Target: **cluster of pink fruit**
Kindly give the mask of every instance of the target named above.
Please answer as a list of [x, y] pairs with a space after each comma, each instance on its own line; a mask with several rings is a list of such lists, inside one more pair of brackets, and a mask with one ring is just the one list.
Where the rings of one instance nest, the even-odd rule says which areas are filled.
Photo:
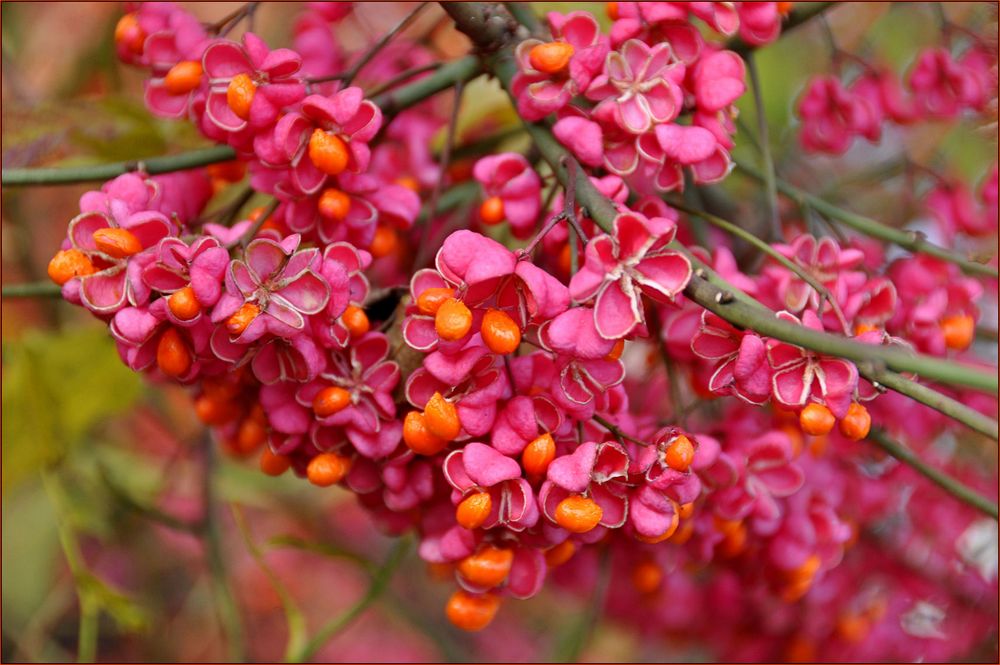
[[[550, 576], [584, 590], [594, 583], [601, 548], [632, 583], [613, 586], [608, 605], [643, 626], [734, 645], [753, 624], [766, 623], [759, 648], [821, 649], [831, 635], [856, 644], [889, 613], [910, 611], [893, 600], [899, 578], [873, 589], [854, 587], [834, 572], [848, 548], [898, 510], [899, 485], [916, 482], [908, 468], [884, 463], [864, 476], [854, 466], [876, 465], [877, 454], [861, 444], [873, 422], [864, 402], [886, 400], [852, 363], [735, 326], [682, 295], [693, 276], [691, 255], [676, 245], [687, 224], [657, 193], [682, 189], [686, 170], [696, 184], [719, 182], [732, 168], [734, 102], [745, 91], [743, 59], [703, 38], [692, 19], [757, 46], [777, 38], [787, 3], [609, 3], [610, 36], [587, 11], [548, 15], [551, 40], [525, 39], [519, 45], [513, 89], [520, 115], [528, 121], [555, 116], [554, 135], [589, 171], [593, 185], [616, 209], [612, 229], [603, 231], [568, 190], [543, 201], [545, 176], [521, 153], [487, 154], [473, 164], [442, 164], [428, 140], [447, 122], [447, 110], [430, 97], [385, 119], [377, 103], [335, 77], [351, 62], [329, 29], [351, 11], [347, 4], [311, 3], [296, 24], [294, 49], [271, 49], [250, 31], [238, 43], [217, 36], [187, 12], [167, 2], [136, 5], [119, 23], [115, 41], [122, 60], [149, 70], [145, 98], [152, 113], [188, 119], [209, 139], [235, 148], [239, 162], [161, 176], [127, 174], [86, 195], [48, 272], [67, 298], [107, 321], [124, 361], [135, 370], [191, 386], [198, 415], [233, 453], [258, 456], [265, 474], [292, 470], [317, 485], [349, 489], [389, 533], [418, 532], [421, 558], [453, 573], [459, 588], [447, 603], [448, 618], [469, 631], [486, 627], [504, 596], [531, 598]], [[887, 262], [879, 246], [812, 236], [789, 224], [790, 243], [773, 246], [787, 262], [768, 261], [753, 275], [739, 270], [726, 237], [692, 255], [790, 322], [866, 342], [956, 358], [971, 345], [984, 285], [950, 264], [924, 255]], [[245, 179], [275, 204], [229, 226], [203, 213], [214, 193]], [[378, 52], [357, 72], [362, 80], [387, 80], [434, 59], [424, 46], [400, 41]], [[439, 179], [452, 186], [471, 176], [482, 186], [479, 213], [440, 211], [418, 221], [422, 202]], [[792, 635], [788, 620], [764, 620], [774, 606], [795, 607], [817, 586], [836, 619]], [[893, 401], [885, 423], [939, 415], [913, 402]], [[974, 525], [974, 511], [955, 503], [941, 519], [956, 528]], [[700, 607], [726, 608], [734, 620], [705, 622]], [[813, 85], [805, 100], [843, 119]], [[420, 264], [420, 249], [437, 236], [433, 267]], [[995, 582], [975, 583], [968, 568], [962, 582], [995, 596]], [[938, 549], [955, 540], [906, 532]], [[913, 87], [933, 74], [930, 60], [911, 77]], [[970, 483], [981, 482], [973, 468], [953, 469]], [[528, 246], [499, 243], [505, 229]], [[970, 68], [935, 55], [938, 68]], [[926, 107], [942, 96], [924, 84]]]

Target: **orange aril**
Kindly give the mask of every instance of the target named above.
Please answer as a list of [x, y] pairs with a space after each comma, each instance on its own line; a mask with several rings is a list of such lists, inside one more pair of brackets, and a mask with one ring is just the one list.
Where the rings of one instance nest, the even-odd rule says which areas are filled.
[[451, 298], [442, 303], [435, 314], [435, 329], [441, 338], [448, 341], [453, 341], [463, 338], [469, 331], [472, 324], [472, 313], [464, 303], [457, 299]]
[[316, 415], [321, 418], [325, 418], [335, 414], [341, 411], [351, 403], [351, 395], [349, 391], [339, 386], [331, 386], [321, 390], [314, 398], [312, 403], [312, 407]]
[[248, 74], [242, 73], [232, 78], [227, 88], [227, 104], [236, 116], [244, 120], [249, 120], [251, 106], [256, 93], [256, 85]]
[[634, 565], [631, 571], [630, 578], [633, 587], [641, 594], [650, 594], [656, 591], [662, 583], [664, 577], [662, 568], [652, 560], [645, 560]]
[[245, 454], [251, 453], [258, 449], [267, 440], [267, 431], [263, 424], [247, 416], [241, 423], [237, 433], [236, 443], [240, 451]]
[[510, 572], [514, 554], [512, 550], [500, 548], [486, 543], [473, 554], [467, 557], [458, 563], [457, 570], [464, 579], [475, 586], [486, 588], [492, 588], [498, 586], [504, 582]]
[[177, 378], [186, 374], [190, 369], [193, 362], [192, 356], [179, 332], [174, 328], [170, 327], [162, 333], [157, 346], [156, 358], [158, 367], [163, 374], [173, 378]]
[[564, 42], [549, 42], [534, 46], [529, 53], [529, 61], [532, 67], [540, 72], [555, 74], [565, 69], [574, 53], [574, 48], [571, 44]]
[[309, 138], [308, 153], [310, 160], [317, 169], [329, 175], [337, 175], [343, 172], [347, 167], [350, 155], [346, 143], [338, 136], [327, 132], [317, 127]]
[[394, 254], [399, 246], [398, 236], [395, 230], [387, 226], [380, 225], [376, 228], [369, 250], [374, 258], [382, 258]]
[[424, 412], [424, 423], [428, 431], [434, 436], [445, 441], [452, 441], [458, 436], [461, 430], [461, 425], [455, 405], [444, 398], [440, 392], [435, 392], [425, 405]]
[[695, 451], [694, 446], [688, 437], [682, 434], [674, 439], [667, 448], [664, 454], [665, 461], [670, 468], [680, 472], [686, 472], [690, 466], [694, 458]]
[[281, 476], [290, 466], [290, 462], [287, 457], [275, 454], [269, 449], [265, 448], [259, 459], [259, 466], [261, 471], [267, 475], [272, 476]]
[[196, 415], [201, 422], [208, 425], [222, 425], [231, 422], [238, 414], [238, 410], [234, 402], [220, 395], [202, 394], [194, 400], [194, 407]]
[[944, 336], [946, 346], [950, 349], [955, 350], [966, 350], [971, 344], [975, 335], [975, 322], [972, 316], [965, 314], [946, 316], [940, 321], [940, 327]]
[[91, 260], [81, 251], [76, 249], [60, 250], [50, 261], [47, 268], [48, 275], [53, 282], [61, 286], [71, 279], [92, 274], [96, 272]]
[[488, 517], [492, 509], [492, 500], [488, 492], [475, 492], [465, 497], [459, 504], [456, 509], [456, 520], [461, 527], [471, 530], [476, 529], [483, 525]]
[[354, 305], [349, 305], [345, 310], [341, 316], [341, 320], [349, 332], [352, 337], [359, 337], [367, 333], [370, 329], [370, 322], [366, 314], [362, 308]]
[[114, 258], [120, 259], [129, 257], [142, 251], [142, 245], [136, 236], [127, 229], [107, 227], [93, 232], [93, 237], [98, 250]]
[[192, 286], [186, 286], [174, 292], [168, 297], [167, 304], [171, 312], [178, 319], [182, 321], [188, 321], [195, 318], [201, 312], [201, 307], [196, 298]]
[[425, 315], [435, 315], [442, 304], [446, 301], [454, 297], [454, 290], [450, 288], [440, 287], [432, 287], [424, 290], [417, 298], [417, 307], [420, 312]]
[[260, 313], [259, 307], [252, 303], [246, 302], [236, 312], [227, 319], [225, 324], [228, 332], [233, 336], [238, 336], [243, 333], [246, 329]]
[[507, 313], [495, 309], [491, 309], [484, 315], [480, 331], [483, 339], [488, 348], [495, 353], [502, 355], [513, 353], [519, 346], [521, 339], [521, 332], [519, 327]]
[[411, 411], [404, 417], [403, 438], [407, 446], [417, 454], [428, 455], [433, 455], [444, 449], [448, 442], [433, 435], [427, 427], [423, 414], [417, 411]]
[[138, 20], [135, 13], [129, 13], [122, 16], [117, 23], [115, 28], [114, 35], [115, 42], [124, 45], [135, 54], [143, 53], [144, 43], [146, 35], [139, 25]]
[[624, 349], [625, 344], [624, 339], [618, 339], [612, 349], [605, 357], [606, 360], [612, 361], [620, 359]]
[[550, 433], [546, 432], [528, 443], [522, 453], [522, 464], [528, 476], [540, 476], [545, 473], [555, 456], [556, 448], [554, 440]]
[[566, 540], [559, 544], [552, 547], [545, 552], [546, 563], [550, 567], [556, 567], [565, 563], [575, 554], [577, 547], [572, 541]]
[[603, 517], [603, 511], [599, 505], [590, 498], [579, 495], [572, 495], [560, 501], [555, 510], [555, 520], [560, 526], [573, 533], [586, 533], [595, 528]]
[[317, 204], [320, 215], [328, 219], [340, 222], [346, 218], [351, 208], [351, 203], [350, 196], [343, 191], [333, 188], [328, 188], [323, 191], [319, 199]]
[[835, 417], [830, 410], [826, 406], [814, 402], [807, 405], [799, 414], [799, 421], [801, 429], [807, 434], [815, 436], [819, 436], [829, 433], [832, 429], [836, 421]]
[[488, 225], [494, 225], [503, 221], [505, 215], [503, 202], [501, 198], [497, 196], [493, 196], [484, 200], [480, 207], [479, 211], [481, 220]]
[[446, 616], [453, 625], [465, 631], [474, 632], [484, 629], [493, 619], [499, 609], [500, 599], [491, 593], [482, 594], [472, 594], [463, 590], [457, 590], [449, 599], [445, 608]]
[[839, 426], [840, 432], [846, 437], [852, 440], [858, 441], [868, 436], [871, 426], [871, 417], [865, 406], [856, 402], [852, 402], [845, 417], [840, 421]]
[[334, 453], [321, 453], [312, 459], [307, 466], [307, 478], [312, 484], [322, 487], [328, 487], [341, 481], [347, 474], [350, 469], [351, 459]]
[[167, 73], [164, 79], [164, 85], [168, 92], [173, 95], [180, 95], [188, 93], [197, 88], [201, 82], [203, 71], [201, 63], [197, 61], [182, 61], [173, 66]]

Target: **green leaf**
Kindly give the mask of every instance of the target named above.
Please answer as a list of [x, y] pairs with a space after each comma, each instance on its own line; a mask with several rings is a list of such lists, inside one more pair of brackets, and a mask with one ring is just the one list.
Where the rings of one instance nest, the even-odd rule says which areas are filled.
[[141, 393], [142, 385], [139, 376], [123, 365], [104, 326], [69, 329], [59, 333], [33, 331], [4, 347], [2, 406], [2, 475], [3, 491], [45, 465], [56, 463], [84, 439], [96, 426], [129, 408]]

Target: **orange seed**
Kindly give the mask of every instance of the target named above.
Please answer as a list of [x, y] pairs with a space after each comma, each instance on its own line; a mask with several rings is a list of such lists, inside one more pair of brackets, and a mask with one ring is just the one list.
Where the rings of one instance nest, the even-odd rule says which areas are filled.
[[342, 321], [352, 337], [359, 337], [367, 333], [370, 329], [370, 322], [366, 314], [362, 308], [354, 305], [349, 305], [345, 310], [341, 316]]
[[331, 134], [317, 127], [310, 138], [308, 148], [309, 158], [317, 169], [329, 175], [338, 175], [346, 169], [350, 156], [345, 142], [337, 135]]
[[459, 504], [456, 509], [456, 520], [461, 527], [471, 530], [479, 528], [486, 521], [492, 509], [492, 499], [488, 492], [476, 492], [465, 497]]
[[632, 569], [630, 577], [632, 585], [639, 593], [648, 595], [656, 591], [661, 585], [663, 578], [663, 571], [661, 567], [652, 560], [646, 560], [636, 564]]
[[170, 310], [177, 319], [184, 321], [188, 321], [195, 318], [201, 312], [201, 307], [196, 298], [192, 286], [187, 286], [176, 291], [168, 297], [167, 304]]
[[503, 221], [505, 215], [503, 202], [501, 198], [497, 196], [493, 196], [484, 200], [480, 207], [480, 217], [483, 222], [488, 225], [494, 225]]
[[259, 465], [262, 472], [270, 476], [281, 476], [290, 466], [290, 462], [287, 457], [276, 454], [266, 447], [259, 458]]
[[545, 473], [555, 456], [556, 450], [555, 443], [550, 433], [546, 432], [528, 443], [522, 453], [522, 465], [529, 476], [540, 476]]
[[423, 413], [416, 411], [410, 411], [404, 419], [403, 438], [407, 446], [417, 454], [426, 455], [433, 455], [444, 449], [448, 442], [433, 435], [427, 427]]
[[491, 588], [498, 586], [506, 580], [511, 568], [514, 554], [512, 550], [500, 548], [489, 544], [485, 544], [473, 554], [460, 561], [457, 567], [459, 573], [466, 580], [472, 584], [480, 587]]
[[351, 462], [349, 458], [333, 453], [321, 453], [312, 459], [307, 466], [307, 478], [311, 483], [320, 487], [328, 487], [340, 482], [347, 474], [350, 469]]
[[158, 342], [156, 359], [158, 368], [167, 376], [175, 378], [185, 375], [190, 370], [193, 360], [191, 354], [179, 332], [175, 328], [171, 327], [164, 331]]
[[343, 191], [333, 188], [328, 188], [323, 191], [318, 202], [318, 209], [320, 214], [324, 217], [331, 220], [340, 222], [344, 220], [349, 212], [351, 207], [350, 196]]
[[93, 237], [98, 250], [114, 258], [120, 259], [129, 257], [142, 251], [142, 245], [136, 236], [128, 230], [121, 228], [112, 228], [108, 227], [93, 232]]
[[474, 632], [482, 630], [493, 620], [499, 608], [500, 600], [497, 596], [489, 593], [483, 594], [472, 594], [463, 590], [456, 590], [449, 599], [445, 608], [446, 616], [453, 625], [465, 631]]
[[693, 445], [689, 438], [682, 434], [674, 439], [665, 452], [665, 460], [668, 466], [673, 469], [680, 472], [686, 472], [690, 466], [694, 458], [695, 450]]
[[509, 315], [502, 311], [490, 308], [484, 316], [481, 327], [481, 335], [488, 348], [495, 353], [502, 355], [513, 353], [519, 346], [521, 339], [521, 332], [519, 327]]
[[164, 84], [168, 92], [173, 95], [181, 95], [190, 92], [198, 87], [201, 82], [203, 71], [201, 63], [197, 61], [182, 61], [173, 66], [167, 73], [164, 79]]
[[253, 81], [250, 76], [244, 73], [241, 73], [232, 78], [227, 88], [227, 104], [236, 116], [244, 120], [249, 120], [251, 105], [256, 93], [256, 85]]
[[551, 74], [561, 72], [568, 64], [574, 53], [574, 49], [571, 44], [564, 42], [550, 42], [534, 46], [529, 53], [529, 61], [532, 67], [538, 71]]
[[417, 299], [417, 308], [422, 314], [429, 315], [434, 315], [445, 301], [454, 297], [454, 290], [450, 288], [440, 287], [432, 287], [421, 292]]
[[840, 432], [849, 439], [857, 441], [865, 438], [869, 433], [871, 426], [871, 417], [865, 406], [857, 402], [852, 402], [845, 417], [840, 421], [839, 426]]
[[831, 411], [824, 405], [813, 402], [807, 405], [799, 414], [799, 421], [801, 429], [807, 434], [814, 436], [819, 436], [829, 433], [832, 429], [836, 420]]
[[260, 313], [259, 307], [252, 303], [246, 302], [237, 311], [226, 320], [226, 327], [228, 332], [233, 336], [237, 336], [243, 333], [246, 329]]
[[441, 338], [448, 341], [453, 341], [463, 338], [469, 331], [472, 324], [472, 313], [464, 303], [457, 299], [452, 298], [442, 303], [435, 314], [435, 329]]
[[556, 507], [555, 516], [556, 522], [562, 527], [573, 533], [586, 533], [595, 528], [603, 517], [603, 511], [599, 505], [591, 499], [580, 495], [572, 495], [562, 500]]
[[424, 422], [427, 429], [432, 435], [445, 441], [451, 441], [458, 437], [461, 430], [461, 426], [455, 405], [445, 399], [440, 392], [435, 392], [425, 405], [424, 412]]
[[333, 415], [341, 411], [349, 405], [351, 401], [351, 395], [349, 391], [339, 386], [331, 386], [321, 390], [314, 398], [312, 405], [313, 410], [318, 417], [323, 418]]
[[943, 333], [946, 345], [949, 349], [956, 350], [963, 350], [968, 348], [971, 344], [974, 338], [975, 332], [975, 322], [972, 316], [965, 314], [946, 316], [940, 321], [940, 326]]
[[47, 269], [48, 275], [53, 282], [61, 286], [75, 277], [80, 277], [92, 274], [96, 271], [91, 261], [82, 251], [76, 249], [60, 250], [50, 261]]

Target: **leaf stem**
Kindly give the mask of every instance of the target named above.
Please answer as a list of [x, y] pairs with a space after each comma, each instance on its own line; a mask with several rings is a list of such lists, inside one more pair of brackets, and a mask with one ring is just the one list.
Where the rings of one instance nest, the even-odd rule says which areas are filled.
[[394, 545], [390, 551], [385, 562], [375, 574], [367, 591], [357, 602], [342, 614], [334, 618], [319, 628], [315, 635], [299, 650], [290, 655], [288, 662], [305, 662], [313, 658], [316, 654], [332, 637], [352, 623], [374, 602], [383, 594], [393, 574], [407, 554], [410, 544], [410, 537], [402, 537]]

